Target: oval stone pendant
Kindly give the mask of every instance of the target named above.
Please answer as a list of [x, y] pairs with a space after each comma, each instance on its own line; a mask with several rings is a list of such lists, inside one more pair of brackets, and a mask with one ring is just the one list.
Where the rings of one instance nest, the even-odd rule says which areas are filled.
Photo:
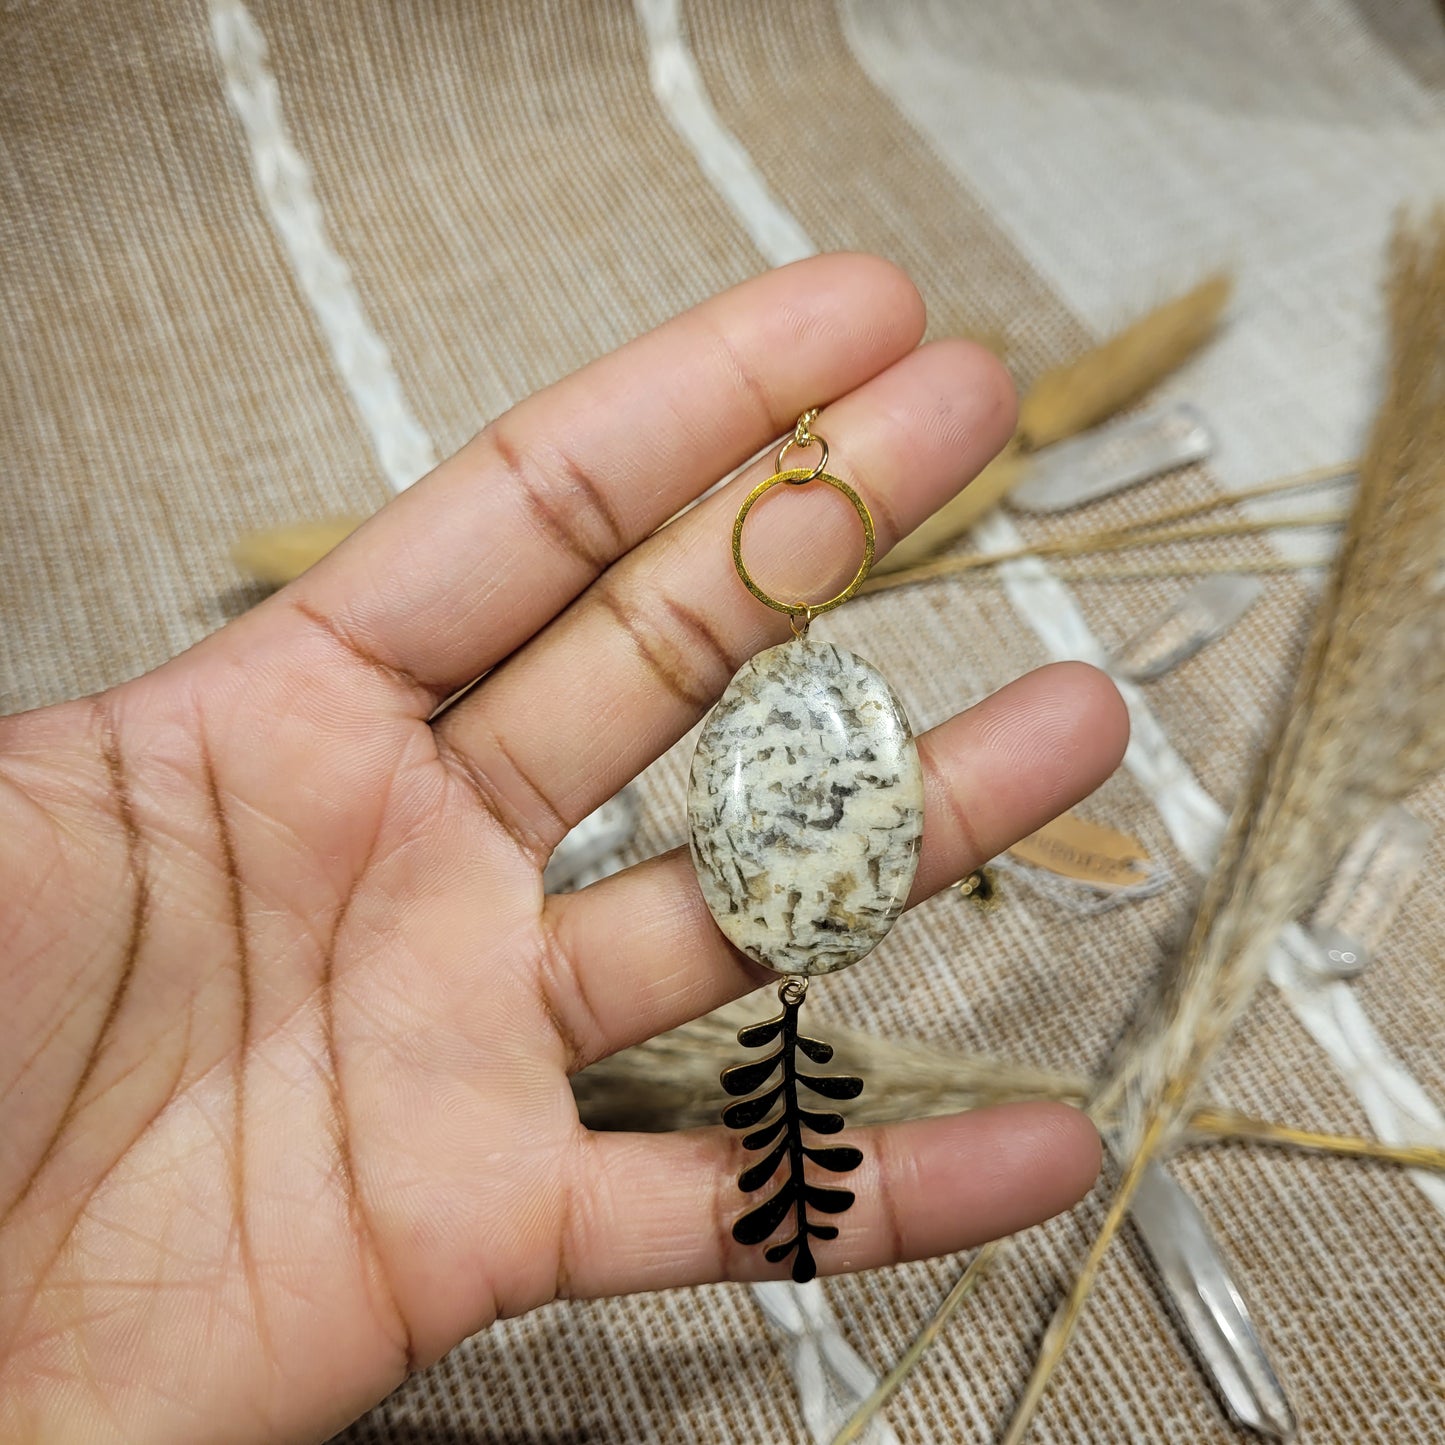
[[835, 644], [803, 638], [758, 653], [739, 670], [704, 725], [694, 756], [688, 799], [690, 849], [706, 902], [725, 936], [749, 957], [782, 974], [818, 975], [839, 970], [865, 957], [882, 940], [905, 905], [916, 870], [922, 830], [923, 784], [917, 749], [903, 708], [882, 676], [866, 661]]
[[[689, 846], [705, 900], [723, 934], [752, 959], [786, 976], [777, 987], [782, 1013], [738, 1032], [739, 1044], [764, 1056], [723, 1071], [721, 1085], [734, 1099], [721, 1116], [727, 1128], [742, 1131], [741, 1148], [757, 1157], [739, 1176], [738, 1188], [753, 1201], [732, 1226], [735, 1241], [761, 1246], [769, 1264], [788, 1263], [793, 1280], [806, 1283], [818, 1272], [814, 1244], [839, 1239], [840, 1226], [827, 1220], [848, 1210], [856, 1195], [818, 1178], [855, 1171], [864, 1157], [857, 1147], [818, 1142], [843, 1130], [847, 1119], [825, 1103], [857, 1099], [864, 1081], [852, 1075], [815, 1072], [834, 1057], [831, 1046], [800, 1031], [798, 1016], [812, 976], [840, 970], [866, 956], [881, 941], [906, 903], [918, 862], [924, 805], [921, 766], [906, 715], [886, 681], [872, 666], [844, 648], [806, 637], [811, 621], [853, 597], [867, 579], [876, 547], [872, 516], [860, 494], [826, 469], [829, 446], [812, 428], [818, 412], [805, 411], [778, 453], [776, 472], [749, 492], [734, 519], [731, 551], [739, 579], [755, 599], [789, 618], [796, 640], [758, 653], [739, 669], [702, 728], [692, 765], [688, 799]], [[852, 505], [863, 528], [863, 558], [852, 579], [837, 595], [818, 602], [789, 601], [772, 595], [749, 573], [742, 551], [744, 525], [753, 506], [775, 488], [816, 482], [836, 490]], [[817, 465], [785, 469], [787, 454], [817, 447]]]

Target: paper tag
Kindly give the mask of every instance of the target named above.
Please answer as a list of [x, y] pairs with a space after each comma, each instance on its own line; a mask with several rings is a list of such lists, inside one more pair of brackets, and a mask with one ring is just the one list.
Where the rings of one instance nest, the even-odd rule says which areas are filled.
[[1035, 867], [1100, 888], [1110, 889], [1128, 887], [1139, 883], [1149, 876], [1149, 856], [1142, 843], [1132, 836], [1106, 826], [1088, 821], [1072, 813], [1066, 813], [1007, 850], [1010, 856]]

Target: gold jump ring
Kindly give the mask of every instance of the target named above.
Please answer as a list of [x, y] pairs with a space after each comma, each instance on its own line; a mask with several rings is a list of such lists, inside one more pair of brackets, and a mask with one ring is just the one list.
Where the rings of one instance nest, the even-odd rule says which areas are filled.
[[795, 975], [787, 978], [779, 985], [778, 996], [783, 1004], [790, 1007], [801, 1004], [808, 991], [808, 977], [801, 975]]
[[825, 439], [815, 434], [806, 434], [801, 440], [796, 433], [784, 442], [776, 458], [775, 472], [780, 474], [785, 470], [784, 464], [787, 454], [795, 447], [804, 448], [816, 442], [820, 449], [820, 459], [812, 469], [796, 469], [789, 474], [791, 485], [802, 485], [809, 481], [822, 478], [829, 458], [829, 447]]
[[[741, 505], [735, 520], [732, 539], [733, 561], [739, 577], [751, 594], [766, 605], [793, 618], [803, 616], [807, 621], [842, 604], [856, 594], [869, 574], [875, 554], [875, 534], [873, 520], [865, 502], [853, 488], [837, 477], [821, 471], [797, 468], [787, 471], [779, 471], [756, 486]], [[844, 589], [832, 598], [819, 603], [785, 602], [770, 595], [752, 577], [742, 557], [742, 534], [747, 515], [764, 494], [779, 484], [799, 485], [812, 480], [820, 481], [840, 492], [852, 504], [863, 526], [864, 540], [864, 555], [856, 574]]]

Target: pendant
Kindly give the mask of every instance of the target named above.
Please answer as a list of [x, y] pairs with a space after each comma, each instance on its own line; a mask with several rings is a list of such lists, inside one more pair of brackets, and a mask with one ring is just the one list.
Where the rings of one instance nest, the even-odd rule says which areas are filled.
[[915, 744], [904, 711], [881, 675], [861, 658], [835, 644], [804, 638], [759, 653], [740, 668], [706, 722], [694, 755], [688, 799], [690, 846], [705, 900], [726, 937], [753, 960], [784, 974], [819, 975], [843, 969], [865, 957], [886, 935], [906, 902], [916, 868], [922, 828], [922, 775]]
[[[778, 989], [784, 1012], [776, 1018], [739, 1030], [738, 1038], [743, 1047], [758, 1048], [778, 1040], [778, 1048], [761, 1060], [729, 1067], [720, 1078], [727, 1093], [754, 1095], [725, 1109], [722, 1120], [729, 1128], [753, 1130], [743, 1138], [744, 1149], [770, 1151], [739, 1176], [739, 1189], [748, 1194], [765, 1187], [786, 1161], [787, 1175], [773, 1195], [738, 1219], [733, 1226], [733, 1237], [745, 1245], [761, 1244], [776, 1232], [791, 1213], [794, 1217], [794, 1234], [764, 1251], [767, 1261], [778, 1264], [793, 1254], [792, 1277], [801, 1284], [817, 1275], [809, 1237], [827, 1241], [838, 1236], [837, 1226], [814, 1223], [808, 1213], [841, 1214], [855, 1202], [853, 1191], [809, 1184], [804, 1173], [805, 1160], [832, 1173], [850, 1172], [862, 1162], [862, 1151], [850, 1146], [821, 1147], [804, 1143], [804, 1128], [821, 1135], [838, 1134], [845, 1124], [837, 1112], [814, 1112], [801, 1105], [799, 1086], [830, 1100], [854, 1099], [862, 1092], [863, 1080], [852, 1076], [820, 1076], [803, 1073], [798, 1066], [799, 1053], [815, 1063], [828, 1063], [833, 1053], [831, 1046], [798, 1033], [798, 1014], [807, 989], [807, 978], [787, 980]], [[752, 1127], [772, 1113], [780, 1105], [775, 1118], [758, 1128]], [[752, 1094], [776, 1076], [777, 1080], [761, 1093]]]
[[[765, 1057], [724, 1071], [723, 1089], [741, 1099], [722, 1114], [727, 1127], [747, 1131], [742, 1144], [763, 1156], [739, 1175], [744, 1194], [759, 1192], [784, 1168], [783, 1182], [736, 1221], [732, 1234], [742, 1244], [762, 1244], [792, 1218], [791, 1236], [765, 1250], [770, 1263], [791, 1259], [791, 1276], [800, 1283], [814, 1277], [817, 1266], [809, 1241], [836, 1239], [839, 1229], [813, 1217], [844, 1212], [855, 1200], [851, 1191], [813, 1182], [806, 1169], [843, 1174], [857, 1167], [863, 1155], [854, 1147], [821, 1145], [812, 1136], [837, 1134], [845, 1124], [840, 1113], [806, 1107], [807, 1094], [841, 1102], [859, 1096], [861, 1079], [807, 1072], [803, 1061], [822, 1066], [833, 1057], [830, 1046], [799, 1032], [798, 1015], [812, 977], [836, 972], [865, 958], [884, 938], [908, 900], [922, 843], [923, 779], [917, 749], [903, 708], [880, 673], [847, 649], [806, 636], [811, 620], [854, 596], [872, 566], [873, 526], [865, 503], [849, 485], [824, 471], [828, 447], [809, 427], [817, 412], [808, 412], [779, 452], [777, 472], [747, 497], [734, 524], [733, 556], [740, 577], [752, 595], [792, 619], [795, 640], [760, 652], [741, 667], [704, 724], [693, 760], [688, 796], [689, 848], [705, 900], [722, 933], [748, 957], [784, 976], [779, 988], [782, 1014], [739, 1031], [739, 1044], [750, 1049], [777, 1045]], [[781, 602], [756, 585], [741, 557], [742, 528], [752, 505], [777, 484], [803, 485], [818, 479], [849, 498], [864, 525], [864, 560], [849, 586], [831, 600], [813, 604]], [[782, 470], [787, 451], [817, 444], [823, 457], [814, 469]]]

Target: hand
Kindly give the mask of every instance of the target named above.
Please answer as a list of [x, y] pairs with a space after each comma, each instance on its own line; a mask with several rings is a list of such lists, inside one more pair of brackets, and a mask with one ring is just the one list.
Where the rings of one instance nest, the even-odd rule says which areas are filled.
[[[580, 1126], [567, 1079], [576, 1069], [761, 986], [768, 976], [726, 945], [704, 908], [686, 853], [673, 852], [570, 896], [544, 898], [539, 873], [558, 839], [693, 725], [747, 655], [786, 636], [787, 622], [746, 597], [730, 565], [730, 522], [753, 472], [658, 533], [654, 529], [820, 401], [835, 464], [870, 500], [884, 548], [951, 496], [1006, 440], [1015, 414], [1008, 378], [985, 350], [953, 340], [918, 349], [923, 307], [908, 280], [882, 261], [828, 256], [756, 278], [511, 410], [305, 576], [180, 658], [109, 693], [0, 722], [0, 1436], [7, 1440], [248, 1441], [323, 1437], [474, 1330], [550, 1300], [781, 1273], [730, 1241], [739, 1145], [723, 1128], [670, 1136], [595, 1135]], [[1099, 1144], [1083, 1115], [1039, 1103], [852, 1134], [866, 1155], [839, 1241], [818, 1250], [821, 1268], [861, 1268], [958, 1249], [1038, 1221], [1080, 1197], [1096, 1174]], [[1089, 792], [1117, 765], [1127, 729], [1119, 698], [1101, 674], [1067, 664], [1035, 672], [919, 740], [927, 776], [925, 844], [913, 901], [926, 897]], [[843, 499], [811, 489], [759, 508], [749, 526], [749, 566], [799, 596], [835, 589], [856, 565], [857, 521]], [[486, 680], [433, 724], [436, 706], [482, 672]]]

